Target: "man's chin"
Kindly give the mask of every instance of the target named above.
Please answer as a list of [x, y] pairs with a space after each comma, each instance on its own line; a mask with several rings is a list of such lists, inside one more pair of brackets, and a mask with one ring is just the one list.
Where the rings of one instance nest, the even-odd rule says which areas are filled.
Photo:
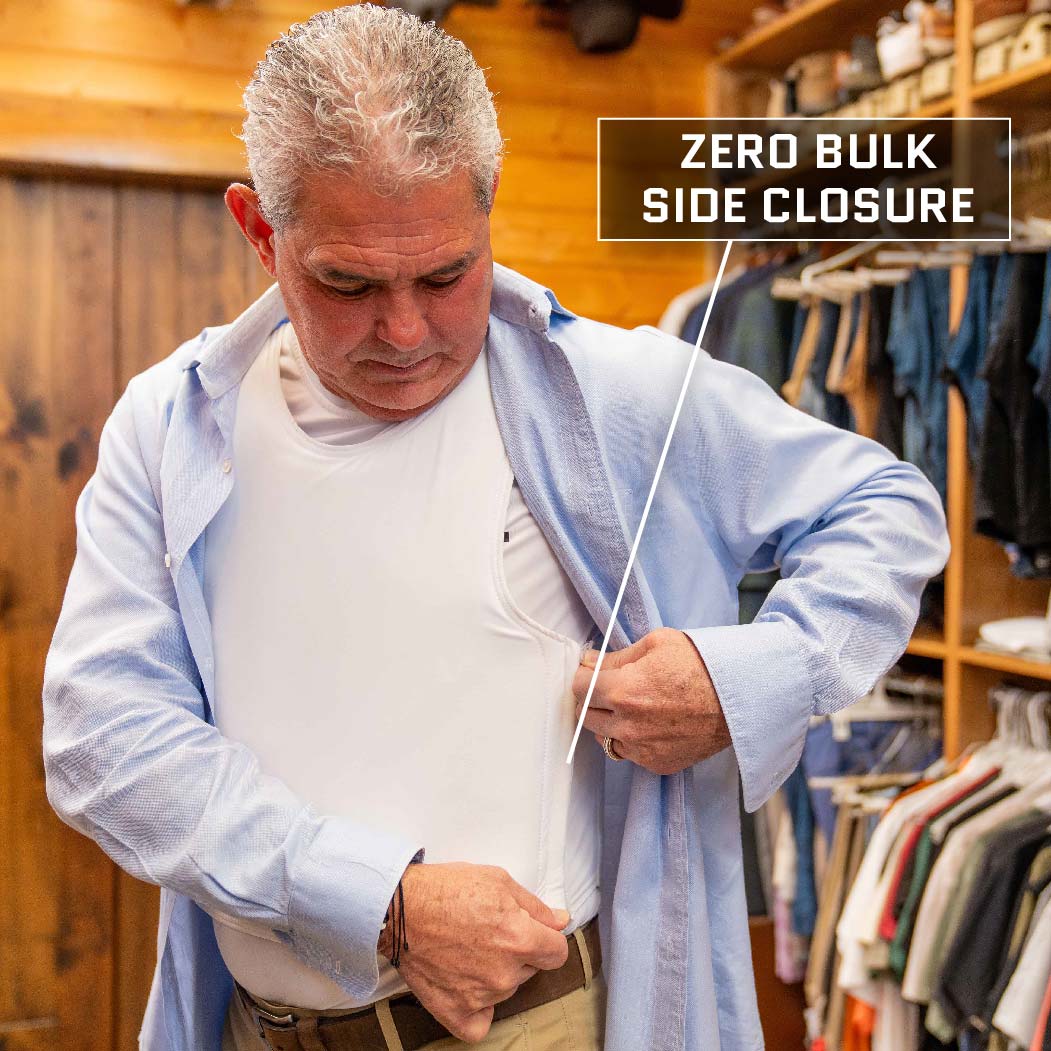
[[373, 418], [393, 422], [411, 419], [430, 408], [445, 396], [456, 383], [447, 381], [443, 383], [432, 380], [424, 383], [388, 383], [373, 385], [353, 399], [358, 408]]

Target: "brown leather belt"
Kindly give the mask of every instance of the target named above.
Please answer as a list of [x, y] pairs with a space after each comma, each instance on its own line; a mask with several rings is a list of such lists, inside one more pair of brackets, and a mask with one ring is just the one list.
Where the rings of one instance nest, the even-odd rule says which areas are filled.
[[[235, 982], [235, 989], [260, 1035], [273, 1051], [381, 1051], [388, 1046], [375, 1005], [351, 1012], [299, 1014], [292, 1008], [283, 1014], [272, 1010], [276, 1005], [261, 1001]], [[568, 936], [569, 958], [560, 969], [540, 971], [520, 986], [512, 997], [495, 1005], [494, 1022], [553, 1001], [585, 986], [601, 968], [601, 950], [597, 918], [593, 919], [580, 930], [590, 960], [585, 963], [575, 936]], [[427, 1044], [452, 1035], [422, 1005], [413, 994], [408, 993], [386, 1001], [404, 1051], [415, 1051]]]

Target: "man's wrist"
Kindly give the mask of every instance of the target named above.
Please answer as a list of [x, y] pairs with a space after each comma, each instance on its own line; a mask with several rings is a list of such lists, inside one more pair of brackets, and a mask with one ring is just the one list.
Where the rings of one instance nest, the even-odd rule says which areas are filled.
[[[404, 948], [404, 935], [405, 913], [404, 895], [405, 889], [404, 882], [412, 867], [422, 862], [424, 853], [421, 849], [413, 858], [399, 880], [387, 909], [377, 943], [377, 952], [393, 963], [400, 955], [399, 948]], [[399, 947], [399, 936], [402, 942]]]

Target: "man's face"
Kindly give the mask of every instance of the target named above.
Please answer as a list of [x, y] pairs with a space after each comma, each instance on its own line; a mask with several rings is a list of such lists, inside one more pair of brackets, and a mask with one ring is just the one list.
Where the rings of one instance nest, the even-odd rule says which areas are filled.
[[387, 198], [372, 194], [365, 180], [334, 174], [317, 174], [302, 182], [294, 220], [273, 238], [273, 268], [305, 358], [328, 389], [376, 419], [401, 420], [417, 415], [441, 399], [465, 376], [482, 349], [487, 327], [492, 279], [492, 258], [488, 217], [476, 203], [470, 178], [463, 170], [442, 181], [423, 181], [405, 197]]

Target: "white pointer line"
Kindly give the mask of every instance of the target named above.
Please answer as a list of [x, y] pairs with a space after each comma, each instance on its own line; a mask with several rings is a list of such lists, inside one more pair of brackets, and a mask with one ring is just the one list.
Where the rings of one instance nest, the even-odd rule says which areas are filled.
[[723, 276], [733, 241], [727, 241], [707, 305], [699, 332], [671, 420], [669, 428], [634, 540], [621, 584], [613, 606], [608, 626], [603, 639], [566, 761], [572, 763], [576, 747], [609, 643], [637, 554], [643, 532], [645, 528], [656, 490], [697, 360], [706, 329]]

